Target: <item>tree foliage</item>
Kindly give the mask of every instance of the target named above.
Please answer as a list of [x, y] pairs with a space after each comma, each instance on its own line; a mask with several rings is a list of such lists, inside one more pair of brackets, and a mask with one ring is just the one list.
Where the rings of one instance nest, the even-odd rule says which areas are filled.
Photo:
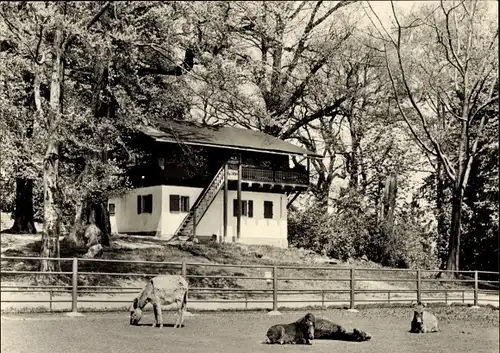
[[[60, 233], [77, 245], [83, 243], [86, 230], [97, 225], [105, 239], [109, 233], [106, 200], [125, 192], [130, 185], [125, 174], [132, 162], [150, 157], [133, 142], [141, 127], [154, 126], [159, 120], [183, 119], [255, 129], [301, 145], [324, 156], [311, 161], [312, 183], [305, 210], [299, 208], [289, 211], [289, 243], [344, 259], [366, 254], [370, 259], [392, 266], [433, 268], [444, 262], [449, 268], [458, 268], [458, 257], [466, 268], [493, 268], [499, 253], [491, 246], [498, 238], [498, 206], [494, 201], [498, 188], [498, 121], [497, 32], [485, 3], [460, 1], [423, 5], [411, 14], [403, 15], [394, 7], [392, 28], [381, 24], [373, 13], [369, 14], [374, 26], [362, 27], [362, 4], [353, 1], [203, 2], [7, 2], [0, 7], [1, 145], [0, 174], [3, 211], [16, 209], [14, 194], [16, 180], [33, 180], [35, 217], [44, 220], [42, 255], [58, 256]], [[419, 193], [415, 192], [415, 174], [422, 170], [431, 171]], [[192, 149], [194, 164], [201, 157]], [[293, 158], [295, 164], [305, 163], [305, 159]], [[43, 269], [54, 270], [48, 263]]]

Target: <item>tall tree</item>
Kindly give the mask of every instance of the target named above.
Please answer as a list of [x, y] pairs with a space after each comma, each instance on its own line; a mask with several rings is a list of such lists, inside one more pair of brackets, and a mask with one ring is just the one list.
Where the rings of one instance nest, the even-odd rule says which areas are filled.
[[[6, 21], [9, 31], [17, 37], [20, 43], [30, 52], [32, 61], [37, 65], [34, 71], [33, 89], [36, 113], [43, 123], [45, 134], [45, 150], [43, 162], [44, 216], [44, 229], [42, 235], [41, 257], [59, 258], [60, 249], [59, 241], [61, 209], [60, 204], [59, 167], [61, 140], [64, 135], [64, 129], [61, 125], [63, 113], [63, 94], [66, 56], [72, 43], [76, 38], [79, 32], [84, 32], [88, 30], [98, 21], [100, 16], [108, 9], [111, 3], [98, 4], [98, 11], [93, 4], [80, 4], [70, 7], [68, 3], [32, 3], [22, 2], [18, 4], [2, 4], [2, 17]], [[41, 264], [41, 271], [55, 271], [61, 268], [58, 261], [43, 260]], [[50, 91], [48, 102], [41, 96], [41, 85], [46, 81]]]
[[[12, 132], [14, 140], [10, 140], [2, 149], [5, 153], [9, 151], [17, 156], [13, 158], [5, 158], [4, 161], [12, 160], [12, 170], [4, 169], [10, 176], [15, 178], [15, 192], [14, 225], [10, 228], [1, 231], [18, 234], [29, 233], [36, 233], [34, 222], [33, 195], [34, 180], [40, 171], [40, 166], [37, 160], [40, 156], [36, 151], [37, 142], [34, 138], [35, 112], [33, 83], [34, 75], [34, 68], [31, 58], [31, 54], [20, 41], [12, 27], [12, 22], [6, 17], [5, 6], [0, 13], [1, 28], [0, 45], [0, 53], [3, 62], [2, 69], [3, 85], [2, 94], [6, 102], [2, 106], [2, 120], [6, 125], [3, 130], [6, 138], [8, 131]], [[46, 86], [42, 88], [42, 95], [48, 96], [48, 91]]]
[[451, 219], [446, 270], [459, 270], [459, 262], [461, 226], [464, 194], [467, 190], [472, 165], [478, 154], [478, 145], [490, 117], [482, 113], [484, 109], [498, 101], [498, 30], [495, 24], [497, 20], [491, 14], [492, 3], [474, 1], [442, 2], [436, 7], [428, 7], [423, 9], [405, 26], [392, 3], [395, 26], [394, 34], [389, 33], [379, 20], [378, 25], [384, 29], [383, 39], [385, 44], [386, 64], [400, 114], [406, 123], [416, 143], [427, 155], [436, 170], [439, 163], [448, 179], [452, 184], [452, 202]]
[[[351, 36], [355, 21], [343, 13], [353, 1], [317, 2], [264, 2], [260, 3], [244, 2], [217, 2], [218, 10], [211, 11], [205, 16], [199, 16], [197, 21], [192, 23], [192, 31], [208, 38], [218, 39], [220, 46], [200, 58], [200, 67], [192, 77], [192, 89], [195, 94], [197, 107], [196, 115], [200, 118], [259, 130], [283, 139], [289, 139], [302, 127], [322, 116], [327, 116], [337, 110], [346, 97], [342, 94], [333, 97], [315, 110], [304, 113], [300, 104], [314, 87], [314, 79], [325, 66], [333, 53]], [[193, 6], [213, 6], [211, 2]], [[196, 13], [204, 13], [199, 8]]]

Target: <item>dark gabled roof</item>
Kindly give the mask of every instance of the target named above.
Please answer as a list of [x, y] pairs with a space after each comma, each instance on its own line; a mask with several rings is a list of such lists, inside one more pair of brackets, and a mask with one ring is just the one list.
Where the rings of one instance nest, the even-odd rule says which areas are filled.
[[162, 121], [157, 123], [157, 129], [149, 126], [142, 129], [145, 134], [153, 138], [158, 142], [179, 143], [216, 147], [220, 147], [230, 149], [240, 149], [283, 154], [304, 155], [312, 157], [323, 157], [315, 153], [262, 132], [253, 130], [233, 127], [211, 127], [201, 126], [193, 123], [169, 121]]

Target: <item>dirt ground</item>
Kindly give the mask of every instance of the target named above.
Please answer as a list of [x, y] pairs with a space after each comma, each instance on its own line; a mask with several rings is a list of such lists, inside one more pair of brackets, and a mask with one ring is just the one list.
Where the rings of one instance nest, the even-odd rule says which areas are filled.
[[372, 334], [372, 340], [364, 343], [314, 340], [312, 346], [284, 346], [263, 344], [268, 327], [276, 323], [286, 323], [294, 321], [306, 312], [287, 312], [279, 316], [269, 316], [266, 312], [228, 313], [198, 313], [185, 319], [185, 328], [172, 329], [176, 317], [172, 312], [165, 312], [163, 316], [166, 326], [162, 329], [149, 327], [153, 320], [152, 313], [146, 313], [140, 326], [129, 326], [127, 313], [88, 313], [79, 318], [71, 318], [61, 314], [2, 315], [1, 324], [1, 353], [39, 352], [48, 353], [117, 352], [124, 353], [173, 351], [177, 353], [249, 352], [323, 352], [327, 351], [385, 353], [390, 352], [421, 353], [462, 352], [491, 353], [499, 351], [498, 311], [489, 309], [472, 310], [465, 308], [448, 310], [437, 315], [442, 319], [440, 323], [442, 332], [430, 334], [412, 334], [408, 332], [412, 313], [410, 309], [367, 309], [354, 313], [343, 310], [313, 311], [316, 316], [326, 318], [343, 325], [348, 329], [359, 328]]

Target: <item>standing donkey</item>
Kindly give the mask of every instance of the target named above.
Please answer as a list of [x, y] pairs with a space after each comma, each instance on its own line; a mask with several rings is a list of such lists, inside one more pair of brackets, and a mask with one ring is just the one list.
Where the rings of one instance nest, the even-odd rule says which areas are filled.
[[133, 303], [130, 307], [130, 325], [137, 325], [142, 317], [144, 307], [150, 302], [153, 306], [155, 321], [152, 327], [154, 327], [159, 323], [161, 329], [163, 326], [163, 322], [161, 305], [177, 304], [178, 312], [178, 316], [174, 328], [183, 326], [183, 315], [186, 309], [188, 289], [188, 284], [184, 277], [179, 275], [164, 275], [152, 278], [144, 288], [138, 297], [135, 298]]

